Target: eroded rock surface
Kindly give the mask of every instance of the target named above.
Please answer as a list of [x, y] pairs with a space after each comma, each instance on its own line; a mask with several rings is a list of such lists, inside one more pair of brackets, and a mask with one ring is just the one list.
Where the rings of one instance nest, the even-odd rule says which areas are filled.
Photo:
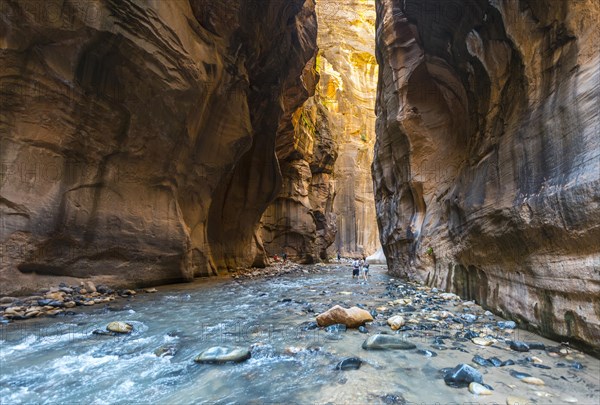
[[259, 8], [254, 0], [231, 1], [187, 0], [150, 2], [140, 0], [83, 2], [79, 1], [47, 2], [28, 0], [1, 3], [0, 32], [0, 122], [2, 173], [0, 194], [1, 230], [0, 294], [24, 292], [56, 281], [72, 282], [71, 278], [91, 277], [112, 285], [156, 284], [186, 280], [232, 268], [265, 264], [265, 253], [256, 227], [265, 209], [277, 195], [281, 185], [280, 165], [275, 153], [276, 139], [289, 122], [293, 111], [309, 96], [311, 85], [305, 73], [313, 69], [316, 46], [316, 20], [313, 0], [264, 1]]
[[377, 104], [377, 140], [373, 170], [381, 240], [391, 271], [446, 288], [521, 321], [548, 336], [598, 346], [600, 339], [600, 151], [598, 107], [600, 82], [597, 21], [600, 15], [600, 4], [595, 1], [486, 1], [382, 0], [377, 2], [377, 56], [380, 67]]
[[[319, 54], [316, 59], [316, 72], [305, 71], [305, 83], [313, 85], [310, 99], [299, 110], [297, 105], [291, 105], [286, 109], [292, 113], [292, 119], [279, 128], [277, 140], [277, 154], [282, 166], [283, 186], [277, 198], [263, 216], [261, 234], [269, 255], [287, 253], [288, 257], [297, 262], [310, 263], [335, 256], [338, 251], [343, 255], [372, 254], [379, 245], [370, 168], [373, 154], [375, 113], [374, 109], [377, 69], [374, 53], [374, 33], [375, 9], [372, 1], [364, 0], [354, 2], [328, 0], [317, 2]], [[315, 77], [318, 71], [318, 84]]]

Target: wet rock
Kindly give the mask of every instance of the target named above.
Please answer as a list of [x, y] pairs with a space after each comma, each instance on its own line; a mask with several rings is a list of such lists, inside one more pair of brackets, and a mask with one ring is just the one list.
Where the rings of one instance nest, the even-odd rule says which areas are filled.
[[144, 290], [147, 293], [155, 293], [159, 291], [155, 288], [148, 288]]
[[99, 285], [96, 287], [96, 291], [99, 293], [104, 294], [113, 294], [114, 292], [115, 291], [105, 285]]
[[352, 357], [351, 358], [347, 358], [343, 360], [336, 365], [336, 369], [339, 370], [356, 370], [360, 368], [362, 364], [362, 360], [360, 358]]
[[482, 384], [483, 380], [481, 373], [472, 367], [466, 364], [459, 364], [445, 375], [444, 378], [446, 385], [457, 388], [467, 387], [470, 383], [475, 382]]
[[521, 352], [528, 352], [530, 349], [528, 345], [524, 342], [516, 341], [512, 341], [510, 344], [510, 348], [513, 350]]
[[444, 350], [448, 350], [448, 347], [447, 347], [443, 345], [437, 344], [433, 344], [435, 345], [431, 345], [431, 347], [437, 350], [444, 351]]
[[501, 366], [506, 366], [515, 365], [515, 362], [513, 360], [509, 359], [507, 360], [503, 362], [502, 362]]
[[501, 321], [497, 322], [497, 324], [500, 329], [515, 329], [516, 327], [516, 323], [513, 321]]
[[372, 336], [371, 336], [363, 343], [362, 348], [366, 350], [409, 350], [417, 348], [413, 343], [408, 342], [401, 337], [400, 336], [392, 335], [377, 334]]
[[533, 363], [532, 366], [537, 368], [544, 369], [551, 369], [551, 367], [541, 364], [537, 363]]
[[0, 298], [0, 305], [3, 304], [10, 304], [15, 301], [17, 300], [17, 298], [8, 296]]
[[129, 333], [133, 330], [133, 326], [132, 325], [125, 322], [118, 321], [114, 321], [114, 322], [109, 323], [106, 328], [109, 331], [117, 333]]
[[175, 355], [177, 351], [177, 347], [173, 345], [163, 345], [155, 350], [154, 353], [157, 357], [175, 356], [173, 355]]
[[204, 350], [193, 360], [198, 363], [216, 363], [239, 362], [245, 361], [251, 357], [250, 351], [244, 348], [236, 347], [217, 346]]
[[437, 353], [436, 352], [424, 349], [420, 349], [415, 352], [426, 357], [437, 357]]
[[531, 375], [523, 372], [520, 372], [516, 370], [511, 370], [510, 373], [510, 375], [520, 380], [527, 377], [531, 377]]
[[117, 333], [106, 330], [97, 329], [93, 331], [92, 334], [102, 336], [116, 336], [117, 334]]
[[468, 388], [471, 393], [477, 395], [492, 395], [492, 391], [487, 388], [483, 385], [476, 382], [473, 382], [469, 384]]
[[335, 325], [331, 325], [325, 328], [325, 331], [331, 333], [336, 333], [345, 332], [347, 329], [346, 325], [342, 324], [333, 324]]
[[462, 319], [468, 323], [472, 323], [476, 321], [477, 319], [477, 317], [475, 315], [471, 314], [463, 314], [461, 315], [461, 319]]
[[327, 311], [317, 316], [316, 320], [319, 326], [327, 326], [340, 323], [345, 325], [350, 328], [356, 328], [362, 325], [366, 322], [372, 322], [373, 318], [369, 312], [365, 310], [355, 307], [347, 309], [337, 305]]
[[368, 329], [364, 326], [359, 326], [358, 331], [361, 333], [368, 333]]
[[468, 330], [470, 331], [465, 332], [463, 336], [464, 336], [465, 339], [469, 339], [478, 338], [479, 336], [479, 334], [473, 331]]
[[528, 342], [526, 343], [530, 350], [545, 350], [545, 345], [544, 343], [536, 342]]
[[481, 366], [487, 367], [488, 366], [493, 366], [493, 365], [490, 360], [488, 360], [479, 355], [475, 355], [472, 359], [472, 362]]
[[76, 306], [76, 302], [72, 301], [68, 301], [70, 302], [65, 302], [64, 305], [65, 308], [72, 308]]
[[443, 294], [439, 294], [439, 296], [441, 299], [448, 300], [453, 300], [461, 298], [456, 295], [457, 294], [449, 293], [441, 293]]
[[584, 368], [583, 364], [580, 363], [575, 361], [570, 364], [570, 367], [575, 369], [578, 370], [582, 370]]
[[397, 315], [392, 317], [387, 320], [387, 324], [391, 327], [392, 330], [397, 330], [401, 327], [404, 326], [405, 322], [404, 318], [401, 316]]
[[487, 360], [495, 367], [500, 367], [504, 365], [503, 361], [496, 357], [492, 357]]
[[304, 322], [299, 325], [300, 330], [304, 331], [308, 331], [317, 329], [318, 327], [318, 326], [317, 322], [311, 321], [306, 321], [308, 322]]

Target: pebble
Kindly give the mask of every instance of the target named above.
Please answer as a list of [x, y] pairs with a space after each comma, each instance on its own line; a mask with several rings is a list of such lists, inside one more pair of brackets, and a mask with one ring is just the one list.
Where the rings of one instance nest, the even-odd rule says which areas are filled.
[[472, 339], [472, 342], [477, 345], [482, 346], [488, 346], [492, 345], [495, 341], [491, 339], [486, 339], [477, 337]]
[[531, 375], [526, 373], [520, 372], [515, 370], [511, 370], [510, 373], [510, 375], [520, 380], [527, 377], [531, 377]]
[[471, 393], [477, 395], [492, 395], [492, 391], [488, 389], [484, 386], [476, 382], [473, 382], [469, 384], [468, 388]]
[[368, 329], [364, 326], [359, 326], [358, 331], [361, 333], [368, 333]]
[[156, 293], [158, 290], [155, 288], [150, 288], [143, 290], [147, 293]]
[[520, 379], [523, 382], [533, 385], [545, 385], [544, 381], [538, 378], [534, 377], [525, 377]]
[[405, 325], [405, 319], [401, 316], [397, 315], [392, 317], [387, 320], [387, 324], [391, 327], [392, 330], [397, 330], [401, 327]]

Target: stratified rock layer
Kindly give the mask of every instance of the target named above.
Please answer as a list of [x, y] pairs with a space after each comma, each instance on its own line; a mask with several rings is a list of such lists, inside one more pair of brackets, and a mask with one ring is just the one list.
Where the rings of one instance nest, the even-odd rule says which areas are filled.
[[381, 241], [392, 273], [416, 278], [453, 291], [530, 325], [544, 334], [598, 347], [600, 340], [600, 158], [599, 97], [600, 83], [597, 21], [600, 15], [600, 4], [595, 1], [486, 1], [382, 0], [377, 2], [377, 56], [380, 67], [377, 106], [377, 139], [373, 169]]
[[308, 97], [311, 84], [303, 80], [304, 72], [313, 68], [316, 49], [316, 20], [313, 0], [264, 1], [259, 8], [254, 0], [229, 1], [195, 0], [160, 1], [122, 0], [44, 2], [23, 0], [16, 2], [2, 2], [0, 22], [0, 123], [2, 170], [0, 195], [1, 225], [0, 295], [34, 289], [59, 277], [69, 283], [69, 277], [94, 277], [112, 285], [153, 284], [187, 280], [229, 268], [265, 264], [265, 253], [256, 228], [262, 214], [281, 188], [280, 166], [275, 153], [276, 134], [291, 118], [289, 106], [299, 106]]
[[318, 101], [327, 113], [330, 131], [338, 152], [338, 157], [334, 165], [335, 193], [333, 210], [336, 215], [337, 232], [335, 241], [330, 250], [332, 256], [339, 252], [343, 255], [369, 255], [375, 252], [379, 246], [371, 170], [375, 137], [375, 113], [374, 109], [378, 70], [375, 55], [375, 6], [372, 0], [348, 1], [344, 0], [317, 2], [317, 12], [319, 24], [318, 40], [319, 50], [318, 68], [321, 77], [317, 90]]

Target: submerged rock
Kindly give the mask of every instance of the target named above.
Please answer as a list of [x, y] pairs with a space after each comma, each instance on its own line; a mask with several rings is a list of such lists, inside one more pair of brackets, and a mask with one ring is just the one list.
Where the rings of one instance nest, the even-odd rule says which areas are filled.
[[317, 316], [316, 320], [319, 326], [327, 326], [335, 324], [343, 324], [350, 328], [356, 328], [367, 322], [372, 322], [373, 318], [368, 311], [355, 307], [347, 309], [337, 305], [327, 311]]
[[345, 332], [347, 329], [346, 325], [342, 324], [336, 324], [326, 327], [325, 330], [326, 332], [333, 333]]
[[493, 365], [490, 360], [488, 360], [479, 355], [475, 355], [472, 360], [472, 362], [481, 366], [493, 366]]
[[483, 385], [483, 378], [480, 372], [470, 366], [466, 364], [458, 364], [455, 368], [451, 370], [444, 376], [444, 380], [446, 385], [457, 388], [467, 387], [471, 382], [476, 382]]
[[251, 357], [251, 354], [249, 350], [245, 348], [235, 347], [217, 346], [204, 350], [193, 360], [198, 363], [216, 363], [239, 362], [245, 361]]
[[360, 368], [362, 364], [362, 360], [360, 358], [352, 357], [351, 358], [347, 358], [343, 360], [336, 365], [336, 369], [339, 370], [356, 370]]
[[417, 348], [413, 343], [408, 342], [399, 336], [391, 335], [378, 334], [369, 337], [363, 344], [362, 348], [366, 350], [409, 350]]

